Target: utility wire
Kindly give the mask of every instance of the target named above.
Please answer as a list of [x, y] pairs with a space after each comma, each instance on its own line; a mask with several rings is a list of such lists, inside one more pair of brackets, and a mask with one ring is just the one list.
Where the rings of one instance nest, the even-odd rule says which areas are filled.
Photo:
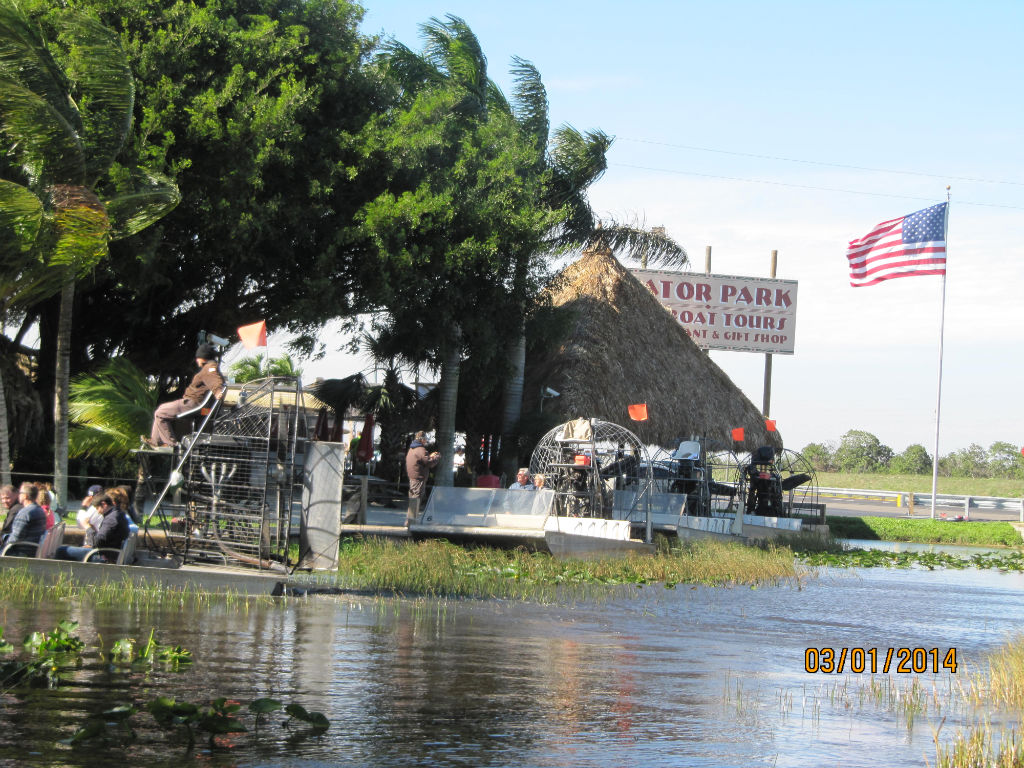
[[[903, 195], [807, 185], [761, 179], [737, 177], [653, 167], [624, 163], [608, 163], [613, 167], [620, 167], [689, 176], [795, 188], [817, 191], [823, 191], [868, 196], [926, 201], [933, 202], [939, 198]], [[958, 199], [956, 204], [1016, 210], [1024, 210], [1024, 206], [1019, 206], [967, 201]]]
[[914, 171], [879, 168], [829, 162], [786, 157], [702, 147], [626, 137], [616, 137], [616, 140], [626, 141], [696, 151], [759, 159], [763, 159], [863, 171], [905, 175], [933, 178], [950, 181], [958, 181], [1019, 186], [1024, 186], [1024, 182], [1005, 180], [986, 179], [974, 177], [953, 176]]

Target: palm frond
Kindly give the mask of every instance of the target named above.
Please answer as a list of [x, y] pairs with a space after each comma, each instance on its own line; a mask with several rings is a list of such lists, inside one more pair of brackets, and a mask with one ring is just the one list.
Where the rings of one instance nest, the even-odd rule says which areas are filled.
[[432, 64], [400, 42], [393, 40], [388, 40], [382, 46], [382, 52], [380, 58], [390, 71], [392, 75], [405, 91], [415, 92], [425, 84], [442, 82], [443, 78], [442, 74]]
[[0, 179], [0, 272], [10, 273], [17, 271], [26, 254], [32, 250], [38, 235], [43, 216], [43, 205], [39, 198], [27, 188], [13, 182]]
[[322, 402], [326, 404], [338, 415], [343, 417], [350, 407], [361, 402], [365, 395], [367, 389], [364, 377], [360, 374], [354, 374], [341, 379], [323, 379], [306, 386], [306, 390]]
[[513, 65], [510, 71], [514, 78], [513, 99], [514, 114], [522, 127], [537, 143], [538, 150], [543, 151], [547, 144], [550, 129], [549, 120], [549, 104], [545, 87], [538, 70], [530, 61], [517, 57], [512, 57]]
[[135, 93], [134, 82], [127, 57], [121, 47], [116, 33], [84, 14], [72, 12], [62, 18], [63, 36], [70, 48], [68, 73], [74, 81], [75, 90], [81, 94], [82, 140], [86, 148], [88, 183], [95, 183], [114, 159], [127, 138], [131, 127]]
[[127, 456], [129, 451], [138, 445], [138, 435], [148, 433], [157, 401], [157, 389], [140, 370], [124, 358], [115, 358], [98, 371], [78, 377], [70, 383], [69, 416], [73, 423], [69, 435], [69, 453], [74, 456], [91, 455]]
[[82, 184], [85, 179], [86, 164], [83, 146], [75, 129], [46, 99], [10, 79], [0, 79], [0, 129], [9, 139], [8, 156], [27, 178], [29, 187], [39, 194], [47, 187], [57, 183]]
[[488, 92], [487, 61], [478, 39], [464, 20], [459, 17], [449, 14], [444, 22], [434, 17], [420, 27], [425, 43], [424, 58], [440, 71], [446, 73], [449, 82], [466, 90], [473, 95], [476, 108], [481, 111], [486, 108]]
[[597, 181], [607, 169], [607, 152], [613, 142], [611, 137], [599, 130], [582, 133], [570, 125], [564, 125], [556, 129], [549, 150], [549, 164], [553, 172], [551, 188], [553, 202], [559, 204], [568, 201], [572, 194], [583, 190]]
[[13, 0], [0, 0], [0, 76], [17, 82], [49, 103], [76, 132], [80, 128], [79, 115], [68, 95], [68, 85], [64, 73], [52, 58], [39, 28], [28, 19]]
[[645, 228], [642, 223], [635, 222], [623, 224], [612, 219], [603, 222], [601, 227], [594, 232], [591, 244], [603, 243], [617, 253], [622, 253], [636, 260], [643, 261], [649, 265], [659, 265], [679, 268], [688, 265], [688, 256], [684, 248], [661, 228]]
[[147, 174], [147, 181], [151, 187], [120, 195], [104, 202], [110, 222], [110, 240], [117, 240], [134, 234], [156, 222], [177, 206], [181, 198], [178, 187], [169, 180], [152, 174]]

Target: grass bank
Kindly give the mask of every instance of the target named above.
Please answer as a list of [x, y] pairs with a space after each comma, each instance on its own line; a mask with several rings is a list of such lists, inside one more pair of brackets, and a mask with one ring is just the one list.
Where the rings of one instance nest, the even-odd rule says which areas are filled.
[[483, 547], [465, 548], [445, 541], [397, 542], [386, 540], [348, 540], [341, 546], [339, 570], [330, 583], [341, 588], [434, 596], [534, 599], [549, 600], [571, 591], [582, 597], [590, 587], [655, 584], [672, 589], [676, 584], [751, 585], [773, 584], [796, 576], [794, 554], [787, 548], [758, 549], [739, 544], [706, 540], [690, 541], [654, 554], [591, 560], [557, 559], [548, 554], [522, 550], [501, 550]]
[[970, 521], [956, 522], [939, 520], [910, 518], [827, 516], [827, 522], [834, 537], [845, 538], [924, 543], [990, 546], [1024, 546], [1021, 535], [1007, 522], [992, 522]]
[[[835, 473], [817, 472], [817, 482], [820, 487], [900, 491], [931, 494], [931, 475], [913, 475], [858, 473]], [[1016, 498], [1024, 496], [1024, 481], [1004, 478], [984, 478], [938, 477], [937, 490], [939, 494], [1006, 497]]]

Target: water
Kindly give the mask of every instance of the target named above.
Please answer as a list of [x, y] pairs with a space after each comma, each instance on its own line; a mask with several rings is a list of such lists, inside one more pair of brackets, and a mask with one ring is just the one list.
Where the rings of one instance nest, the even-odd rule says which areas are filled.
[[954, 554], [959, 556], [968, 557], [975, 554], [1008, 554], [1017, 550], [1006, 547], [990, 547], [971, 545], [963, 545], [932, 543], [900, 542], [876, 540], [854, 539], [840, 539], [847, 548], [869, 549], [898, 552], [921, 552]]
[[[919, 766], [936, 763], [933, 733], [945, 715], [941, 736], [948, 739], [966, 713], [961, 710], [928, 711], [909, 728], [899, 710], [864, 699], [869, 675], [809, 675], [803, 670], [806, 647], [956, 647], [961, 671], [891, 676], [903, 688], [916, 681], [940, 699], [1024, 620], [1024, 575], [989, 572], [866, 569], [861, 571], [825, 571], [796, 585], [760, 588], [634, 588], [597, 603], [547, 606], [501, 601], [416, 601], [327, 598], [293, 599], [282, 606], [144, 612], [70, 605], [5, 606], [0, 617], [9, 641], [68, 617], [81, 622], [80, 634], [90, 647], [129, 635], [144, 640], [155, 625], [161, 642], [184, 645], [196, 656], [191, 669], [182, 673], [111, 671], [90, 649], [69, 686], [1, 697], [0, 765], [295, 766], [758, 766]], [[89, 714], [129, 701], [143, 703], [159, 694], [199, 703], [224, 695], [246, 702], [263, 695], [298, 702], [329, 717], [332, 727], [320, 738], [303, 728], [283, 729], [281, 715], [271, 715], [258, 734], [237, 734], [216, 750], [200, 739], [194, 749], [156, 729], [148, 713], [135, 714], [136, 740], [124, 746], [112, 742], [72, 747], [55, 742], [71, 736]]]

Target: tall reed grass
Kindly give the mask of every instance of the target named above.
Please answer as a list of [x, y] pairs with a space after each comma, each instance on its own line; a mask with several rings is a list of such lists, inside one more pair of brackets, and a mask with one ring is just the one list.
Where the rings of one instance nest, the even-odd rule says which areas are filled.
[[54, 581], [42, 580], [22, 568], [0, 569], [0, 599], [7, 601], [23, 601], [31, 603], [77, 599], [99, 607], [118, 606], [144, 611], [162, 608], [201, 608], [217, 605], [245, 611], [254, 604], [274, 604], [276, 599], [266, 596], [246, 596], [231, 592], [217, 593], [202, 592], [191, 588], [168, 587], [160, 584], [137, 584], [129, 580], [112, 580], [97, 584], [82, 584], [73, 580], [68, 574], [62, 574]]
[[546, 553], [531, 552], [524, 549], [502, 550], [484, 547], [464, 548], [439, 539], [420, 542], [397, 542], [385, 540], [349, 540], [341, 546], [339, 568], [334, 584], [343, 588], [436, 596], [490, 597], [551, 600], [567, 590], [579, 593], [606, 586], [659, 584], [670, 588], [680, 583], [715, 585], [749, 585], [772, 584], [797, 576], [793, 553], [787, 548], [758, 549], [739, 544], [699, 539], [671, 551], [592, 560], [557, 559]]

